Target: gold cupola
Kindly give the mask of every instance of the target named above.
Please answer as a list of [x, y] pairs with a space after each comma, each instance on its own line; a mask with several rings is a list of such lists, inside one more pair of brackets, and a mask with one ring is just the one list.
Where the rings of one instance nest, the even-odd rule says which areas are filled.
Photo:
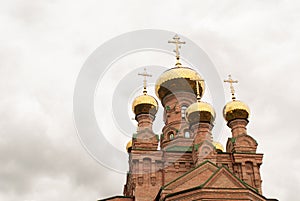
[[195, 123], [201, 122], [212, 123], [214, 122], [216, 114], [213, 108], [209, 103], [203, 102], [197, 102], [192, 104], [187, 108], [186, 113], [186, 119], [190, 124]]
[[143, 95], [136, 97], [132, 105], [132, 109], [136, 116], [137, 115], [142, 114], [142, 113], [146, 114], [150, 114], [154, 115], [157, 113], [158, 107], [158, 103], [154, 97], [146, 94], [143, 94]]
[[151, 77], [151, 75], [147, 74], [146, 69], [144, 69], [144, 73], [138, 74], [144, 76], [144, 86], [143, 95], [141, 95], [135, 98], [132, 104], [132, 109], [135, 114], [135, 115], [144, 114], [150, 114], [154, 115], [157, 113], [158, 109], [158, 103], [156, 99], [154, 97], [147, 94], [146, 83], [147, 85], [146, 76]]
[[201, 102], [200, 99], [201, 99], [199, 86], [202, 81], [203, 83], [203, 80], [195, 80], [196, 85], [197, 101], [189, 106], [186, 110], [186, 114], [185, 116], [188, 123], [192, 124], [201, 122], [210, 123], [212, 124], [214, 122], [216, 114], [214, 109], [210, 104], [205, 102]]
[[223, 110], [223, 115], [225, 119], [227, 122], [231, 121], [235, 119], [248, 119], [248, 118], [250, 114], [250, 110], [248, 106], [244, 103], [240, 101], [236, 100], [234, 100], [226, 104]]
[[132, 147], [132, 140], [131, 140], [127, 143], [126, 147], [126, 151], [129, 153], [131, 151]]
[[[161, 100], [168, 95], [174, 93], [182, 91], [187, 92], [195, 93], [196, 95], [196, 85], [194, 81], [195, 80], [200, 80], [202, 79], [200, 75], [194, 70], [190, 68], [186, 67], [175, 67], [166, 71], [160, 76], [156, 82], [155, 89], [157, 97]], [[200, 85], [200, 96], [202, 97], [205, 87], [203, 81]]]
[[244, 103], [242, 101], [236, 100], [235, 93], [233, 85], [233, 83], [237, 83], [239, 81], [236, 81], [232, 80], [231, 75], [229, 75], [229, 79], [228, 80], [224, 80], [224, 82], [226, 82], [230, 83], [230, 87], [232, 96], [232, 101], [228, 102], [225, 106], [223, 110], [223, 115], [226, 121], [229, 122], [236, 119], [245, 119], [247, 120], [250, 114], [250, 110], [248, 106]]
[[224, 148], [222, 144], [219, 142], [214, 141], [213, 143], [212, 143], [217, 152], [224, 152]]
[[[167, 70], [160, 76], [156, 82], [155, 89], [157, 97], [161, 100], [162, 100], [168, 95], [177, 92], [184, 91], [182, 92], [187, 92], [196, 93], [196, 85], [194, 81], [195, 80], [202, 80], [201, 76], [194, 70], [190, 68], [186, 67], [182, 67], [180, 60], [179, 50], [181, 44], [185, 44], [185, 42], [180, 41], [180, 36], [176, 35], [172, 38], [175, 40], [171, 41], [167, 41], [170, 43], [174, 43], [176, 45], [176, 49], [174, 50], [176, 54], [176, 62], [175, 67]], [[200, 85], [200, 96], [202, 96], [204, 92], [205, 87], [203, 81]]]

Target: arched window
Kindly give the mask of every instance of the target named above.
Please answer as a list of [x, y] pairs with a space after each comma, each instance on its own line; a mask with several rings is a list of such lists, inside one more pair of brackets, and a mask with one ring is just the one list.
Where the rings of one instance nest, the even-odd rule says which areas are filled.
[[149, 158], [144, 158], [143, 161], [143, 170], [146, 172], [150, 172], [151, 168], [151, 159]]
[[246, 171], [246, 182], [251, 185], [254, 185], [255, 184], [254, 180], [254, 176], [253, 163], [248, 161], [248, 162], [245, 163]]
[[172, 134], [174, 133], [170, 134], [170, 140], [173, 140], [174, 138], [174, 134]]
[[186, 130], [184, 133], [184, 137], [186, 138], [190, 138], [190, 132]]
[[175, 133], [171, 132], [169, 134], [169, 139], [172, 140], [174, 139], [174, 134]]
[[188, 106], [183, 105], [181, 108], [181, 115], [182, 119], [185, 119], [185, 114], [187, 107]]

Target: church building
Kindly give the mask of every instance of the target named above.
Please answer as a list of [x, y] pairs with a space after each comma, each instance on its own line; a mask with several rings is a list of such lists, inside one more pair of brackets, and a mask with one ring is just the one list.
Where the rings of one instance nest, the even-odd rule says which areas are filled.
[[152, 125], [158, 110], [158, 103], [155, 97], [148, 94], [147, 89], [146, 77], [149, 76], [146, 71], [142, 74], [144, 78], [144, 85], [143, 94], [135, 98], [132, 107], [137, 123], [137, 132], [132, 136], [132, 140], [126, 145], [129, 159], [129, 168], [122, 196], [115, 196], [101, 200], [120, 201], [188, 201], [192, 200], [213, 201], [253, 200], [258, 201], [277, 200], [264, 197], [262, 191], [262, 181], [260, 170], [264, 154], [256, 152], [258, 144], [254, 138], [246, 132], [250, 110], [244, 102], [236, 99], [233, 84], [238, 83], [229, 76], [229, 80], [223, 80], [230, 84], [232, 99], [224, 106], [223, 115], [231, 132], [226, 145], [226, 149], [219, 143], [213, 140], [212, 131], [216, 114], [211, 104], [201, 101], [205, 88], [205, 82], [198, 72], [191, 68], [182, 66], [179, 53], [180, 45], [184, 44], [176, 34], [170, 43], [175, 43], [176, 62], [175, 66], [161, 74], [156, 82], [155, 89], [156, 95], [161, 102], [164, 110], [164, 126], [160, 135], [155, 134], [152, 129]]

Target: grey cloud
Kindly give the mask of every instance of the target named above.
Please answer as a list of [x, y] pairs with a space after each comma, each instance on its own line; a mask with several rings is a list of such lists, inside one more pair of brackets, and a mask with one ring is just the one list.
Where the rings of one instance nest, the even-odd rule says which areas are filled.
[[[72, 119], [72, 93], [76, 77], [84, 61], [97, 46], [119, 34], [137, 29], [152, 28], [171, 30], [187, 36], [205, 50], [217, 66], [221, 77], [225, 78], [230, 73], [241, 81], [236, 88], [237, 97], [248, 103], [252, 111], [249, 131], [259, 142], [259, 150], [266, 154], [262, 170], [264, 193], [268, 196], [276, 197], [281, 200], [295, 200], [299, 196], [295, 193], [300, 186], [298, 170], [300, 160], [297, 152], [299, 137], [298, 117], [300, 100], [298, 79], [299, 75], [299, 3], [295, 1], [195, 1], [152, 1], [145, 5], [140, 1], [115, 1], [104, 4], [100, 1], [81, 1], [76, 3], [67, 1], [54, 1], [50, 3], [35, 1], [10, 1], [2, 5], [1, 23], [5, 31], [1, 32], [0, 63], [0, 199], [9, 201], [19, 199], [40, 201], [45, 200], [68, 200], [72, 199], [91, 200], [121, 193], [126, 176], [104, 168], [90, 157], [80, 143]], [[231, 134], [229, 129], [224, 127], [224, 139]], [[222, 111], [217, 111], [220, 116]]]

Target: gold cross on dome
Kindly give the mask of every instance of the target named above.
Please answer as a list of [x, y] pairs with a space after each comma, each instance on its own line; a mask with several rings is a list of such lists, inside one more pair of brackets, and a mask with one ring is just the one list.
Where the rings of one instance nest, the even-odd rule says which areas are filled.
[[152, 77], [152, 75], [147, 73], [146, 68], [144, 68], [144, 72], [142, 73], [138, 73], [138, 75], [143, 76], [144, 76], [144, 82], [143, 80], [144, 89], [143, 92], [145, 96], [147, 93], [147, 88], [146, 90], [147, 84], [147, 77]]
[[180, 54], [179, 49], [181, 48], [181, 44], [185, 44], [187, 42], [181, 41], [180, 42], [180, 37], [176, 34], [173, 38], [173, 40], [169, 41], [168, 42], [168, 43], [172, 43], [175, 44], [175, 48], [174, 52], [176, 53], [176, 58], [177, 62], [176, 65], [177, 67], [181, 67], [181, 64], [179, 60], [180, 60]]
[[233, 102], [236, 98], [235, 95], [235, 91], [233, 85], [233, 83], [238, 83], [238, 80], [233, 80], [231, 76], [232, 75], [228, 75], [228, 80], [224, 80], [224, 82], [230, 83], [230, 86], [232, 97]]
[[[197, 96], [197, 101], [200, 102], [201, 96], [200, 98], [200, 93], [199, 86], [200, 82], [204, 82], [205, 80], [197, 78], [193, 79], [191, 79], [191, 80], [196, 82]], [[198, 73], [195, 73], [195, 77], [198, 77], [197, 74]]]

